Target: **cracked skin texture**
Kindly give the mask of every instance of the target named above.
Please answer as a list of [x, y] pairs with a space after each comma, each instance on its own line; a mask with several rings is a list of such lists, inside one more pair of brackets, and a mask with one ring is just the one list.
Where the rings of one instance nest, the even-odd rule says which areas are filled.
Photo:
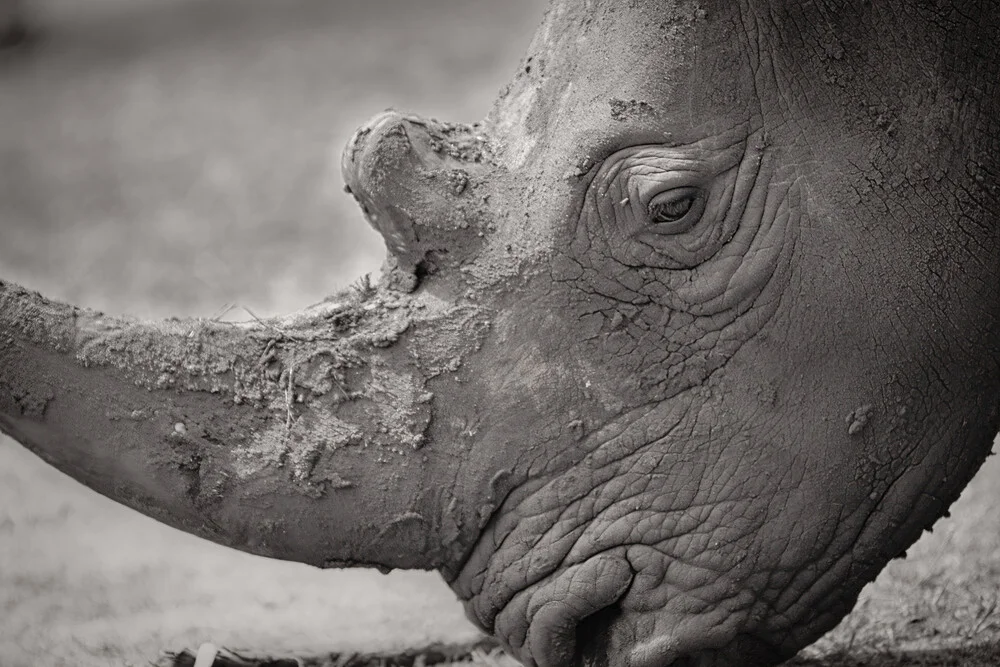
[[[57, 465], [123, 502], [237, 548], [318, 564], [438, 568], [465, 602], [470, 617], [527, 665], [709, 666], [778, 663], [828, 630], [851, 608], [861, 588], [943, 514], [985, 458], [998, 427], [1000, 232], [1000, 89], [995, 78], [1000, 7], [988, 2], [715, 0], [555, 1], [517, 74], [482, 124], [466, 127], [389, 112], [372, 118], [344, 151], [344, 180], [390, 249], [383, 277], [375, 291], [341, 297], [290, 319], [234, 325], [198, 321], [150, 325], [102, 320], [3, 284], [1, 427]], [[901, 32], [896, 16], [913, 17]]]

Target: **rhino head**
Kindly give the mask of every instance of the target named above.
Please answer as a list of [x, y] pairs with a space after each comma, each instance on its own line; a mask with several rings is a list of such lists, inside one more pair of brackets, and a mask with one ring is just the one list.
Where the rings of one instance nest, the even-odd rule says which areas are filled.
[[609, 664], [636, 667], [776, 663], [817, 638], [849, 611], [862, 587], [944, 513], [987, 455], [997, 429], [1000, 382], [1000, 89], [993, 38], [1000, 25], [1000, 5], [986, 3], [724, 0], [554, 1], [515, 77], [481, 125], [462, 126], [386, 111], [359, 129], [343, 153], [344, 180], [389, 249], [382, 276], [290, 317], [234, 324], [203, 320], [138, 322], [53, 303], [9, 283], [0, 283], [0, 428], [77, 479], [156, 518], [241, 550], [318, 565], [439, 569], [466, 606], [470, 618], [528, 665]]

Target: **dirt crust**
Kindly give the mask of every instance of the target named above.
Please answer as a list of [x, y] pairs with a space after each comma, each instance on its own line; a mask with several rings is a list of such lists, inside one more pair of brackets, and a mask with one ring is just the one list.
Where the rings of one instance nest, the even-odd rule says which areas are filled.
[[[484, 638], [475, 642], [463, 644], [447, 644], [437, 643], [422, 647], [395, 652], [356, 653], [352, 652], [305, 657], [301, 656], [279, 657], [243, 654], [225, 649], [220, 650], [213, 663], [213, 667], [420, 667], [449, 663], [489, 662], [499, 649], [496, 641], [490, 638]], [[155, 663], [155, 667], [194, 667], [196, 654], [186, 649], [178, 653], [168, 652]]]

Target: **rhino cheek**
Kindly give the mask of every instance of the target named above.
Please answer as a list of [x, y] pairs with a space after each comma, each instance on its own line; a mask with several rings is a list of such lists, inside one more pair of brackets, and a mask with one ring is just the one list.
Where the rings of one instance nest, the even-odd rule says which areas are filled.
[[[861, 586], [919, 533], [919, 528], [947, 504], [921, 501], [921, 489], [938, 488], [950, 473], [937, 474], [914, 458], [930, 444], [913, 429], [931, 423], [929, 402], [910, 415], [905, 437], [868, 423], [921, 386], [912, 359], [875, 357], [861, 313], [845, 313], [843, 328], [822, 327], [830, 314], [821, 304], [868, 303], [869, 297], [837, 255], [795, 255], [804, 247], [818, 247], [811, 207], [816, 201], [794, 171], [780, 167], [780, 150], [758, 159], [750, 136], [740, 166], [726, 170], [736, 179], [724, 188], [728, 205], [714, 210], [721, 229], [734, 217], [718, 248], [692, 267], [650, 253], [657, 246], [623, 233], [636, 218], [615, 215], [636, 194], [607, 184], [627, 170], [599, 168], [570, 225], [572, 238], [558, 250], [539, 289], [546, 296], [517, 303], [520, 321], [546, 323], [514, 334], [507, 343], [511, 350], [536, 349], [548, 368], [563, 368], [562, 387], [589, 385], [575, 397], [578, 414], [603, 414], [606, 421], [586, 422], [580, 442], [529, 436], [556, 428], [544, 418], [510, 446], [531, 463], [511, 464], [502, 503], [454, 584], [473, 618], [506, 641], [520, 656], [542, 662], [585, 646], [623, 664], [667, 664], [685, 657], [707, 665], [744, 655], [762, 665], [785, 657], [832, 626], [850, 608]], [[616, 600], [596, 589], [569, 605], [557, 583], [604, 554], [618, 554], [635, 576]], [[878, 386], [897, 362], [903, 391], [887, 392]], [[521, 422], [543, 415], [558, 420], [558, 413], [527, 409], [517, 416]], [[919, 502], [918, 520], [899, 519]], [[895, 452], [896, 461], [880, 461], [880, 452]]]

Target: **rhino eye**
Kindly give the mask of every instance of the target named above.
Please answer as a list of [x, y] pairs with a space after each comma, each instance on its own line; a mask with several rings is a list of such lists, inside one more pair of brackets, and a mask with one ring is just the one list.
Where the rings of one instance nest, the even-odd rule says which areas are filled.
[[705, 206], [705, 199], [699, 188], [689, 187], [671, 189], [656, 195], [649, 203], [647, 207], [649, 221], [653, 227], [654, 232], [668, 234], [676, 234], [684, 232], [694, 226], [703, 214]]

